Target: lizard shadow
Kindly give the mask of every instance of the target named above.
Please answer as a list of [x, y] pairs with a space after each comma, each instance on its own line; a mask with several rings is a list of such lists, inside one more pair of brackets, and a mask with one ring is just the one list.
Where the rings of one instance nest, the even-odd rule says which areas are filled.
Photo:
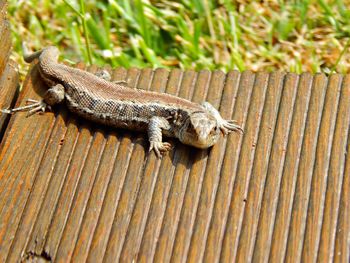
[[[36, 94], [42, 98], [44, 97], [45, 93], [49, 87], [46, 85], [44, 81], [40, 75], [39, 71], [39, 67], [37, 63], [31, 67], [29, 77], [29, 81], [33, 82], [32, 83], [31, 88], [32, 86], [32, 89]], [[27, 82], [28, 80], [28, 79], [26, 80]]]
[[[61, 104], [60, 106], [55, 106], [53, 107], [56, 117], [60, 115], [63, 119], [66, 127], [73, 124], [79, 133], [84, 129], [89, 130], [89, 134], [93, 139], [96, 135], [96, 133], [102, 133], [106, 141], [107, 141], [110, 136], [115, 136], [120, 144], [127, 145], [124, 147], [120, 147], [118, 155], [124, 156], [129, 155], [130, 160], [138, 160], [139, 157], [131, 158], [134, 153], [137, 157], [140, 154], [144, 156], [142, 164], [137, 161], [128, 165], [143, 165], [143, 171], [148, 160], [157, 160], [154, 152], [149, 152], [149, 143], [147, 133], [119, 128], [114, 128], [106, 125], [83, 119], [74, 113], [70, 113], [65, 105]], [[166, 158], [169, 158], [175, 170], [179, 166], [186, 167], [186, 170], [191, 170], [194, 165], [207, 157], [210, 150], [203, 150], [182, 144], [178, 139], [164, 137], [164, 141], [171, 143], [172, 149], [163, 155], [161, 159], [164, 163]], [[142, 150], [143, 154], [140, 153]]]
[[187, 170], [191, 170], [196, 163], [200, 162], [205, 159], [209, 154], [210, 149], [200, 150], [202, 149], [197, 149], [197, 148], [182, 144], [181, 142], [175, 139], [171, 139], [171, 143], [173, 147], [169, 154], [172, 161], [172, 163], [175, 167], [180, 164], [181, 165], [185, 166]]
[[[164, 164], [165, 167], [168, 167], [166, 163], [172, 162], [171, 163], [175, 170], [179, 165], [186, 168], [186, 170], [191, 170], [192, 166], [196, 163], [204, 159], [208, 156], [208, 150], [197, 149], [193, 147], [182, 144], [181, 142], [174, 138], [165, 137], [163, 141], [171, 143], [172, 147], [168, 152], [164, 153], [160, 159]], [[107, 136], [111, 133], [113, 133], [121, 139], [126, 138], [130, 139], [131, 142], [134, 146], [134, 150], [139, 147], [144, 153], [144, 164], [143, 171], [148, 160], [158, 160], [154, 152], [149, 152], [149, 143], [148, 138], [146, 133], [124, 129], [115, 128], [107, 126], [103, 126], [103, 131], [105, 132], [105, 136]]]

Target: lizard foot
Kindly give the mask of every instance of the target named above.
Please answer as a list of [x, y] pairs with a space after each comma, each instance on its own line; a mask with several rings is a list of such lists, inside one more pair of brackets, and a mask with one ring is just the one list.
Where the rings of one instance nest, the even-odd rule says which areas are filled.
[[107, 81], [111, 81], [111, 77], [110, 73], [106, 70], [100, 70], [98, 71], [94, 74], [98, 77]]
[[48, 105], [42, 100], [39, 101], [31, 99], [27, 99], [26, 103], [29, 104], [29, 105], [18, 107], [19, 108], [1, 110], [2, 113], [10, 114], [21, 111], [28, 111], [27, 117], [28, 116], [30, 116], [40, 111], [43, 112], [47, 111], [46, 110], [46, 108], [50, 109], [50, 106]]
[[112, 78], [109, 72], [105, 70], [100, 70], [96, 72], [95, 75], [100, 78], [113, 83], [116, 84], [123, 86], [128, 87], [128, 85], [127, 81], [121, 80], [112, 81]]
[[150, 141], [149, 153], [150, 152], [153, 150], [154, 150], [157, 157], [160, 158], [161, 158], [162, 154], [170, 150], [171, 148], [171, 144], [166, 142], [164, 142]]
[[234, 131], [238, 131], [242, 133], [243, 133], [243, 128], [242, 130], [241, 126], [237, 125], [237, 122], [234, 120], [223, 120], [219, 123], [219, 127], [221, 131], [224, 135], [227, 135], [229, 132]]

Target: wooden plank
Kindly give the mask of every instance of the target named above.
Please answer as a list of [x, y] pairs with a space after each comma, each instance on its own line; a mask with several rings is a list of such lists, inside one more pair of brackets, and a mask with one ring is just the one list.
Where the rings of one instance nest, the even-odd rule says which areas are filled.
[[316, 156], [315, 164], [313, 169], [311, 189], [313, 189], [310, 193], [310, 200], [308, 210], [302, 255], [302, 262], [315, 262], [317, 257], [318, 247], [321, 229], [322, 215], [326, 189], [327, 174], [329, 167], [329, 162], [332, 143], [334, 133], [335, 123], [340, 93], [342, 77], [338, 75], [332, 75], [329, 80], [322, 117], [320, 125], [319, 139], [317, 143]]
[[[16, 64], [11, 60], [7, 65], [2, 75], [0, 73], [0, 109], [5, 109], [13, 107], [17, 95], [18, 79], [18, 73], [16, 68]], [[9, 115], [0, 113], [0, 143], [4, 134], [10, 117]]]
[[261, 202], [265, 181], [267, 175], [269, 159], [271, 153], [272, 141], [274, 134], [274, 130], [278, 112], [282, 90], [282, 85], [284, 77], [284, 74], [278, 73], [272, 73], [270, 76], [263, 113], [262, 120], [259, 131], [259, 135], [252, 169], [252, 173], [249, 184], [245, 205], [245, 209], [243, 218], [242, 227], [239, 239], [237, 254], [237, 260], [242, 262], [248, 258], [252, 258], [253, 251], [256, 235], [258, 222], [258, 218]]
[[[152, 184], [152, 193], [149, 191], [151, 199], [145, 195], [145, 189], [140, 189], [136, 207], [135, 208], [130, 226], [131, 231], [127, 235], [123, 248], [121, 259], [125, 261], [130, 261], [138, 257], [137, 254], [141, 247], [143, 240], [148, 243], [149, 246], [154, 246], [154, 242], [148, 242], [150, 241], [155, 240], [157, 233], [159, 233], [159, 227], [163, 216], [167, 198], [175, 170], [173, 164], [173, 159], [178, 157], [176, 151], [167, 156], [166, 156], [160, 165], [157, 161], [158, 168], [152, 173], [152, 166], [150, 162], [147, 163], [145, 168], [143, 184], [151, 186]], [[170, 73], [166, 72], [159, 72], [158, 83], [162, 83], [162, 86], [166, 88], [166, 92], [177, 95], [180, 87], [183, 72], [179, 70], [175, 70]], [[140, 259], [145, 256], [149, 259], [153, 256], [154, 248], [148, 246], [144, 255], [140, 250]], [[158, 86], [156, 90], [161, 91], [163, 87]], [[147, 215], [141, 211], [148, 211]], [[174, 139], [170, 142], [174, 145]], [[167, 84], [163, 81], [168, 79]]]
[[[342, 212], [339, 211], [339, 204], [341, 196], [342, 184], [344, 179], [344, 175], [350, 176], [344, 173], [347, 146], [349, 143], [348, 138], [350, 122], [350, 106], [349, 108], [350, 100], [349, 94], [350, 86], [350, 79], [348, 74], [343, 83], [335, 127], [335, 134], [332, 147], [328, 176], [323, 218], [322, 219], [322, 227], [317, 259], [318, 262], [332, 261], [334, 258], [334, 249], [337, 226], [338, 214]], [[337, 252], [340, 254], [349, 255], [349, 246], [343, 251]], [[347, 237], [349, 243], [349, 232], [344, 232]], [[348, 217], [346, 221], [350, 220]], [[343, 221], [342, 223], [348, 224]]]
[[301, 256], [301, 252], [304, 236], [306, 215], [311, 185], [311, 181], [315, 158], [315, 153], [319, 131], [319, 127], [323, 110], [324, 100], [327, 84], [327, 80], [324, 75], [315, 75], [312, 87], [310, 101], [306, 123], [298, 170], [297, 180], [292, 209], [290, 227], [289, 231], [285, 258], [288, 263], [295, 260], [299, 261]]
[[[0, 242], [2, 243], [0, 255], [0, 261], [4, 261], [7, 252], [13, 240], [11, 237], [15, 234], [16, 229], [20, 223], [20, 219], [26, 202], [30, 193], [32, 185], [35, 179], [35, 174], [38, 169], [53, 126], [55, 122], [55, 117], [53, 113], [49, 113], [44, 115], [35, 115], [29, 122], [24, 113], [18, 113], [13, 116], [10, 121], [9, 126], [16, 127], [19, 129], [12, 129], [6, 132], [1, 146], [0, 161], [0, 178], [4, 190], [0, 193], [1, 197], [0, 206], [0, 216], [2, 224], [0, 231]], [[28, 91], [20, 94], [19, 102], [25, 101], [23, 95], [35, 99], [40, 97], [33, 89], [25, 88]], [[32, 83], [34, 87], [39, 87], [39, 80], [36, 76], [34, 83]], [[27, 78], [25, 86], [29, 87], [29, 83], [31, 83], [32, 78]], [[19, 144], [24, 146], [24, 151], [18, 151]], [[33, 75], [37, 76], [38, 72], [34, 70]]]
[[[104, 256], [104, 261], [111, 261], [119, 259], [132, 217], [133, 210], [134, 210], [143, 176], [142, 173], [145, 164], [144, 160], [147, 150], [144, 148], [147, 147], [144, 139], [135, 145], [131, 158], [128, 170], [116, 212], [111, 230], [109, 234], [109, 239]], [[154, 76], [153, 72], [150, 70], [143, 70], [138, 81], [137, 86], [143, 89], [150, 90], [154, 89], [155, 87], [152, 80]], [[149, 162], [151, 162], [151, 169], [157, 169], [157, 166], [155, 156], [150, 156]], [[131, 165], [134, 163], [138, 163], [141, 165], [135, 166]], [[148, 170], [146, 174], [150, 174]]]
[[301, 147], [305, 129], [305, 125], [312, 84], [312, 76], [306, 72], [300, 76], [291, 126], [288, 141], [285, 160], [282, 175], [282, 180], [280, 186], [276, 215], [272, 237], [272, 241], [269, 256], [269, 260], [273, 262], [284, 259], [290, 222], [290, 218], [292, 211], [292, 202], [295, 191], [295, 188], [299, 162], [300, 158]]
[[[0, 48], [1, 46], [0, 55], [0, 109], [5, 109], [13, 106], [15, 101], [18, 83], [18, 79], [17, 64], [13, 61], [9, 60], [11, 45], [11, 35], [10, 24], [6, 17], [7, 13], [7, 1], [3, 0], [0, 0]], [[0, 114], [0, 143], [3, 136], [9, 120], [9, 116], [5, 114]]]
[[7, 13], [7, 4], [5, 0], [1, 0], [0, 3], [0, 37], [1, 35], [0, 42], [0, 48], [1, 46], [0, 55], [0, 75], [1, 77], [7, 65], [9, 58], [11, 46], [11, 35], [10, 24], [6, 17]]
[[[223, 239], [225, 231], [225, 226], [228, 219], [230, 201], [232, 196], [232, 187], [234, 182], [237, 166], [239, 156], [242, 145], [242, 137], [235, 133], [228, 135], [227, 146], [222, 166], [221, 177], [218, 189], [216, 200], [214, 207], [211, 225], [208, 236], [207, 243], [207, 247], [205, 257], [209, 261], [219, 261], [221, 250], [221, 243]], [[241, 81], [232, 82], [227, 87], [233, 91], [235, 91], [234, 86], [238, 84], [240, 86], [236, 86], [237, 92], [237, 101], [236, 99], [233, 115], [233, 119], [237, 120], [245, 126], [249, 104], [254, 83], [255, 76], [250, 72], [245, 72], [240, 76], [235, 77]]]
[[271, 245], [273, 229], [275, 221], [278, 198], [286, 153], [288, 138], [289, 135], [297, 91], [299, 76], [295, 74], [288, 74], [285, 78], [284, 86], [281, 100], [279, 108], [279, 114], [277, 120], [272, 146], [268, 171], [264, 189], [264, 191], [259, 218], [259, 222], [257, 228], [257, 235], [254, 248], [253, 261], [258, 261], [262, 259], [266, 262], [269, 256], [269, 249]]
[[[177, 230], [177, 226], [180, 219], [183, 202], [189, 178], [189, 170], [188, 166], [190, 161], [189, 158], [190, 153], [187, 147], [182, 144], [177, 142], [176, 144], [177, 164], [174, 171], [173, 180], [171, 183], [171, 189], [168, 197], [167, 204], [161, 228], [159, 233], [159, 237], [153, 236], [152, 229], [147, 228], [154, 223], [149, 219], [149, 225], [146, 229], [142, 242], [138, 258], [143, 261], [143, 258], [154, 257], [154, 261], [167, 262], [170, 260], [172, 250], [175, 240]], [[185, 71], [183, 75], [179, 92], [179, 96], [189, 99], [193, 94], [195, 82], [197, 75], [194, 71]], [[153, 241], [159, 239], [158, 243]]]
[[[216, 193], [220, 177], [220, 169], [223, 159], [223, 152], [226, 142], [225, 138], [215, 146], [209, 154], [205, 169], [200, 196], [200, 197], [196, 214], [196, 221], [195, 221], [189, 249], [187, 253], [187, 259], [194, 262], [202, 261], [205, 249], [206, 241], [210, 225], [210, 221], [215, 200]], [[214, 107], [219, 108], [222, 100], [223, 92], [225, 81], [225, 73], [218, 71], [213, 71], [210, 86], [208, 92], [207, 99]], [[232, 96], [234, 95], [225, 93], [226, 96]], [[225, 117], [232, 114], [226, 113]]]
[[[339, 205], [339, 212], [337, 221], [337, 225], [334, 249], [334, 262], [344, 262], [349, 261], [350, 257], [350, 249], [349, 251], [350, 243], [350, 201], [349, 203], [350, 197], [350, 177], [345, 175], [350, 175], [350, 155], [348, 154], [346, 159], [346, 164], [344, 172], [342, 187], [341, 197]], [[348, 136], [347, 149], [347, 154], [350, 150], [349, 136]], [[346, 96], [346, 94], [344, 93], [341, 95]]]
[[[268, 73], [205, 71], [198, 72], [181, 70], [121, 69], [114, 70], [108, 69], [115, 80], [126, 80], [130, 86], [173, 94], [199, 102], [207, 100], [220, 110], [225, 118], [237, 120], [244, 128], [245, 134], [233, 133], [222, 139], [211, 150], [198, 150], [184, 145], [170, 138], [173, 150], [159, 161], [153, 153], [148, 154], [148, 142], [144, 134], [105, 127], [84, 121], [69, 113], [64, 105], [55, 108], [53, 112], [26, 118], [25, 112], [12, 115], [0, 148], [0, 182], [4, 187], [0, 194], [0, 262], [11, 262], [23, 260], [98, 262], [106, 261], [169, 262], [210, 262], [281, 261], [285, 260], [346, 262], [349, 258], [350, 227], [349, 182], [349, 158], [345, 152], [349, 151], [350, 91], [350, 77], [301, 74]], [[39, 99], [46, 88], [35, 66], [28, 76], [16, 105], [22, 105], [27, 98]], [[98, 71], [97, 67], [89, 67], [90, 72]]]
[[[188, 165], [190, 169], [188, 180], [181, 213], [177, 227], [177, 231], [172, 250], [172, 258], [171, 260], [176, 262], [183, 261], [187, 258], [188, 250], [189, 252], [190, 243], [196, 217], [196, 213], [198, 208], [203, 179], [205, 171], [205, 166], [207, 162], [207, 150], [199, 150], [189, 149], [190, 152], [189, 156], [192, 155], [193, 159], [189, 161]], [[212, 75], [210, 71], [202, 71], [198, 74], [192, 99], [194, 102], [199, 102], [206, 99], [208, 94], [208, 89], [211, 83]]]
[[236, 258], [239, 239], [239, 233], [241, 230], [244, 210], [249, 182], [256, 146], [261, 120], [262, 112], [265, 100], [266, 92], [268, 85], [268, 81], [269, 75], [265, 73], [258, 73], [255, 80], [252, 97], [250, 102], [247, 119], [247, 122], [244, 128], [245, 132], [244, 135], [238, 163], [238, 168], [233, 187], [229, 211], [228, 220], [226, 224], [226, 231], [223, 240], [221, 256], [221, 261], [230, 261]]

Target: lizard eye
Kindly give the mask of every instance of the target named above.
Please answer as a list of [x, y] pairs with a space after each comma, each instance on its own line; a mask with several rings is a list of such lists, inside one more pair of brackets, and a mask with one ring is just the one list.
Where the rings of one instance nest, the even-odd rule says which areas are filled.
[[212, 135], [216, 134], [219, 130], [219, 128], [217, 125], [211, 130], [210, 134]]

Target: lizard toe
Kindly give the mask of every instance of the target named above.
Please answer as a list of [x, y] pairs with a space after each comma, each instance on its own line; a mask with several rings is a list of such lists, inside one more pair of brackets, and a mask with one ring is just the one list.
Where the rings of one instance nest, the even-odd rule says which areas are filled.
[[162, 154], [163, 154], [171, 149], [171, 144], [166, 142], [162, 142], [150, 141], [149, 153], [150, 152], [153, 150], [158, 158], [161, 158]]
[[220, 125], [220, 129], [223, 134], [225, 135], [232, 131], [238, 131], [242, 133], [243, 133], [243, 129], [239, 126], [235, 120], [223, 120], [223, 121]]
[[39, 102], [31, 104], [30, 106], [33, 106], [28, 112], [27, 116], [30, 116], [36, 113], [41, 112], [45, 112], [48, 105], [43, 101], [39, 101]]

